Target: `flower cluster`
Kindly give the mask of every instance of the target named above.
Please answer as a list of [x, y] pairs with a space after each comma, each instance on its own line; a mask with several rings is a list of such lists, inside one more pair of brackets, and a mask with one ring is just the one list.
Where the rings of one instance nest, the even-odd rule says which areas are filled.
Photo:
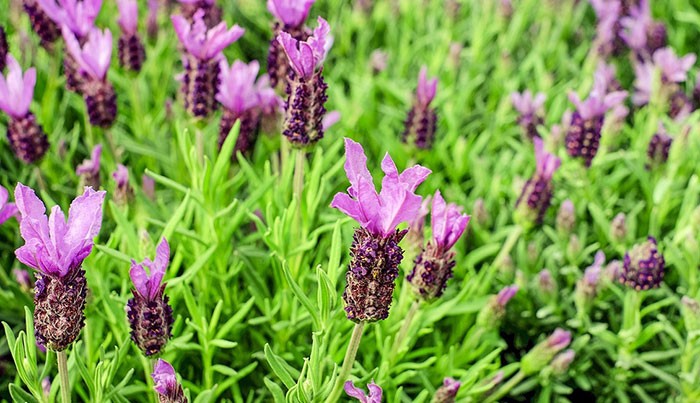
[[203, 15], [203, 20], [207, 28], [212, 28], [221, 22], [221, 9], [215, 4], [215, 0], [179, 0], [182, 15], [191, 23], [195, 21], [195, 14], [201, 10]]
[[23, 0], [23, 7], [29, 18], [30, 23], [35, 33], [39, 36], [41, 45], [47, 49], [51, 47], [52, 43], [56, 41], [61, 36], [59, 27], [47, 14], [37, 1], [38, 0]]
[[427, 79], [427, 69], [424, 65], [420, 70], [414, 103], [408, 114], [404, 124], [404, 130], [402, 136], [402, 142], [411, 142], [417, 147], [423, 149], [430, 148], [434, 140], [437, 122], [437, 115], [434, 109], [430, 105], [436, 94], [437, 86], [438, 82], [436, 78]]
[[658, 248], [656, 238], [649, 236], [647, 241], [636, 245], [628, 252], [624, 256], [623, 268], [619, 274], [619, 282], [636, 290], [646, 290], [659, 287], [663, 279], [664, 274], [665, 262], [664, 258]]

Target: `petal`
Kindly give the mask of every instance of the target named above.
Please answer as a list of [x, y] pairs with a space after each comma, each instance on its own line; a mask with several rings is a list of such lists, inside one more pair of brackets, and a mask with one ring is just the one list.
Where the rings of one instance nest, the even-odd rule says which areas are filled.
[[299, 65], [301, 74], [305, 77], [309, 77], [313, 74], [316, 64], [316, 60], [313, 49], [308, 43], [304, 42], [299, 42]]
[[90, 187], [86, 187], [84, 194], [78, 197], [72, 202], [69, 210], [68, 229], [66, 236], [66, 244], [71, 245], [77, 244], [82, 240], [92, 240], [99, 232], [102, 222], [102, 207], [105, 195], [104, 191], [95, 191]]
[[405, 185], [411, 191], [415, 191], [418, 186], [424, 181], [431, 172], [431, 170], [427, 168], [423, 167], [419, 165], [415, 165], [415, 166], [408, 168], [402, 172], [399, 176], [399, 181]]
[[172, 366], [167, 362], [161, 359], [158, 359], [154, 366], [154, 370], [151, 375], [155, 384], [154, 387], [157, 392], [161, 394], [167, 394], [169, 390], [173, 388], [177, 383], [175, 372]]
[[431, 216], [432, 238], [438, 245], [445, 246], [447, 239], [447, 205], [439, 190], [437, 190], [433, 198]]
[[138, 264], [132, 259], [131, 267], [129, 273], [131, 279], [137, 291], [142, 297], [147, 298], [149, 297], [149, 290], [147, 285], [149, 278], [142, 264]]
[[346, 381], [344, 385], [344, 390], [348, 396], [352, 397], [362, 402], [367, 402], [367, 397], [365, 393], [362, 389], [355, 387], [352, 381]]
[[49, 243], [50, 241], [48, 226], [48, 220], [45, 214], [45, 207], [42, 201], [38, 199], [34, 191], [30, 188], [20, 183], [15, 187], [15, 196], [16, 206], [20, 213], [20, 232], [26, 243], [34, 239], [38, 240], [42, 243]]
[[[346, 160], [344, 166], [345, 171], [352, 188], [358, 189], [360, 180], [364, 180], [371, 183], [373, 182], [372, 177], [367, 167], [367, 159], [362, 146], [358, 143], [348, 138], [345, 138], [345, 150]], [[354, 191], [348, 191], [353, 195]]]
[[33, 242], [28, 242], [23, 246], [15, 250], [15, 254], [18, 260], [22, 263], [36, 270], [41, 270], [39, 263], [36, 257], [37, 251], [37, 244], [34, 240]]
[[298, 41], [294, 39], [291, 35], [285, 32], [281, 32], [276, 39], [281, 46], [290, 62], [290, 66], [294, 69], [296, 73], [302, 76], [304, 76], [300, 60], [301, 58], [300, 52], [298, 46]]
[[357, 221], [360, 225], [364, 227], [367, 223], [367, 219], [364, 214], [362, 210], [358, 201], [353, 199], [348, 195], [344, 193], [337, 193], [334, 197], [329, 207], [335, 208], [339, 210]]
[[5, 222], [12, 217], [18, 215], [18, 211], [16, 206], [12, 203], [7, 203], [9, 204], [4, 205], [4, 207], [0, 208], [0, 224], [4, 223]]
[[381, 388], [373, 382], [372, 382], [367, 385], [369, 390], [369, 403], [381, 403], [382, 399], [382, 396], [383, 392]]

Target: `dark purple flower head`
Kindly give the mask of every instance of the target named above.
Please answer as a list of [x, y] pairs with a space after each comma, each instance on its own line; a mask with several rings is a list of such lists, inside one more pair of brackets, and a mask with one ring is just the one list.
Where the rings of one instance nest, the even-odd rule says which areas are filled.
[[12, 55], [8, 54], [6, 60], [8, 71], [6, 76], [3, 76], [0, 71], [0, 110], [2, 110], [13, 118], [24, 118], [29, 112], [29, 107], [33, 97], [34, 89], [36, 82], [36, 72], [35, 68], [30, 68], [23, 74], [22, 70], [18, 62]]
[[3, 26], [0, 25], [0, 72], [4, 70], [6, 63], [6, 58], [9, 51], [6, 34]]
[[649, 236], [647, 241], [636, 245], [629, 251], [625, 254], [624, 259], [623, 267], [619, 277], [620, 283], [624, 284], [636, 290], [646, 290], [659, 287], [663, 279], [664, 274], [665, 262], [664, 258], [658, 249], [656, 238]]
[[419, 165], [407, 169], [400, 174], [388, 153], [384, 157], [381, 166], [385, 176], [382, 182], [382, 189], [380, 193], [376, 192], [372, 177], [366, 165], [367, 159], [360, 144], [346, 137], [345, 142], [346, 155], [345, 170], [351, 185], [345, 193], [337, 193], [330, 206], [340, 210], [355, 220], [364, 228], [373, 234], [387, 237], [393, 234], [400, 223], [412, 220], [420, 210], [422, 198], [414, 193], [418, 185], [424, 181], [431, 171]]
[[8, 202], [9, 198], [9, 192], [2, 186], [0, 186], [0, 225], [12, 217], [18, 215], [18, 210], [15, 204]]
[[[168, 266], [170, 253], [169, 245], [167, 241], [164, 237], [156, 249], [156, 255], [153, 262], [149, 258], [145, 258], [143, 262], [139, 263], [132, 259], [130, 273], [130, 277], [134, 285], [137, 292], [145, 299], [152, 300], [157, 297], [161, 291], [161, 287], [164, 285], [162, 281]], [[147, 275], [146, 268], [148, 268], [150, 274]]]
[[660, 122], [658, 131], [652, 136], [647, 149], [647, 155], [650, 161], [647, 165], [647, 168], [665, 163], [668, 159], [669, 154], [673, 139], [667, 132], [662, 124]]
[[57, 25], [66, 27], [76, 36], [81, 39], [87, 36], [89, 32], [93, 30], [95, 20], [100, 11], [102, 4], [102, 0], [37, 0], [40, 5], [46, 13]]
[[438, 189], [433, 199], [431, 216], [432, 238], [434, 243], [446, 251], [451, 249], [464, 232], [470, 220], [470, 216], [466, 214], [461, 214], [462, 208], [452, 203], [447, 204]]
[[97, 192], [87, 186], [83, 195], [76, 198], [71, 204], [67, 223], [59, 206], [54, 206], [51, 211], [50, 217], [46, 217], [46, 209], [43, 203], [29, 187], [19, 183], [15, 190], [15, 199], [21, 216], [20, 223], [20, 232], [25, 241], [24, 245], [15, 251], [19, 261], [43, 274], [54, 277], [64, 277], [73, 270], [79, 268], [86, 257], [90, 254], [93, 244], [93, 239], [99, 232], [102, 222], [102, 206], [106, 192], [102, 191]]
[[138, 17], [138, 6], [136, 0], [117, 0], [117, 5], [119, 9], [119, 17], [118, 22], [123, 34], [133, 35], [137, 33]]
[[431, 403], [453, 403], [461, 385], [461, 382], [449, 377], [445, 377], [443, 381], [443, 385], [438, 389], [432, 399]]
[[282, 22], [286, 28], [298, 28], [302, 26], [308, 17], [309, 11], [316, 0], [267, 0], [267, 10], [274, 15], [276, 19]]
[[321, 68], [324, 61], [332, 45], [333, 41], [328, 23], [322, 18], [318, 16], [318, 26], [307, 40], [303, 41], [299, 41], [286, 32], [282, 32], [278, 35], [277, 40], [282, 47], [289, 60], [290, 65], [296, 74], [305, 78], [311, 78], [317, 70]]
[[369, 395], [365, 394], [363, 390], [357, 387], [355, 387], [352, 381], [346, 381], [344, 385], [344, 390], [348, 396], [357, 400], [362, 403], [381, 403], [382, 399], [382, 388], [376, 385], [373, 381], [367, 385], [369, 391]]
[[76, 174], [81, 175], [92, 176], [99, 175], [101, 154], [102, 150], [102, 144], [97, 144], [93, 149], [91, 153], [91, 158], [83, 161], [76, 169]]
[[68, 51], [78, 64], [80, 71], [88, 75], [92, 80], [99, 81], [104, 81], [110, 66], [112, 51], [112, 35], [109, 29], [102, 31], [95, 29], [90, 32], [86, 42], [81, 46], [74, 34], [64, 26], [62, 32]]
[[419, 105], [423, 107], [427, 107], [431, 103], [435, 96], [437, 88], [438, 82], [437, 78], [427, 79], [427, 66], [422, 66], [419, 73], [417, 88], [416, 91], [416, 98]]
[[204, 21], [204, 10], [201, 9], [194, 13], [194, 20], [191, 25], [183, 16], [175, 15], [171, 17], [172, 22], [179, 40], [189, 54], [201, 60], [206, 61], [211, 60], [218, 57], [225, 48], [236, 41], [244, 34], [245, 30], [237, 25], [227, 29], [226, 23], [222, 22], [209, 30]]
[[160, 359], [158, 359], [155, 364], [153, 373], [151, 375], [155, 384], [154, 388], [158, 395], [160, 402], [167, 403], [187, 403], [182, 387], [177, 380], [175, 372], [172, 366], [167, 361]]

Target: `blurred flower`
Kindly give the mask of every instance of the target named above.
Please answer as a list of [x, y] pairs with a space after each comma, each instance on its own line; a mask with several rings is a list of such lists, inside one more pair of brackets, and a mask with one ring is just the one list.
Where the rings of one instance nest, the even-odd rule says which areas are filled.
[[158, 32], [158, 20], [159, 0], [147, 0], [147, 8], [148, 10], [146, 26], [147, 24], [147, 33], [150, 39], [156, 39]]
[[411, 284], [419, 297], [428, 300], [440, 297], [445, 290], [447, 281], [453, 276], [452, 270], [455, 265], [455, 253], [451, 249], [464, 232], [468, 224], [470, 217], [461, 213], [462, 208], [452, 203], [447, 204], [438, 189], [433, 198], [431, 216], [432, 238], [415, 260], [413, 270], [405, 277]]
[[604, 93], [610, 93], [622, 90], [621, 84], [619, 82], [616, 76], [616, 70], [614, 65], [605, 63], [604, 61], [600, 61], [597, 66], [595, 71], [594, 76], [599, 82], [599, 86]]
[[620, 283], [624, 284], [636, 290], [646, 290], [659, 287], [663, 279], [665, 264], [664, 258], [658, 249], [656, 238], [649, 236], [647, 241], [636, 245], [629, 251], [625, 254], [623, 268], [620, 274], [619, 279]]
[[160, 403], [188, 403], [181, 385], [177, 380], [175, 372], [172, 366], [166, 361], [162, 359], [158, 359], [155, 364], [153, 373], [151, 375], [153, 379], [155, 391], [157, 392]]
[[325, 20], [319, 17], [317, 27], [305, 42], [294, 39], [288, 32], [281, 32], [277, 39], [288, 58], [291, 69], [288, 74], [287, 98], [285, 104], [285, 120], [283, 133], [294, 146], [301, 147], [313, 144], [323, 138], [323, 120], [326, 110], [324, 105], [327, 99], [326, 91], [327, 87], [322, 74], [324, 61], [329, 51], [333, 41], [328, 24]]
[[14, 269], [12, 272], [13, 275], [20, 288], [25, 292], [29, 292], [34, 285], [30, 275], [27, 270], [19, 269]]
[[582, 277], [576, 284], [576, 292], [578, 297], [583, 301], [588, 301], [592, 299], [597, 295], [598, 287], [603, 265], [605, 264], [605, 255], [603, 251], [598, 251], [595, 256], [593, 264], [587, 268], [586, 268]]
[[512, 286], [507, 286], [500, 290], [498, 294], [491, 296], [488, 302], [480, 312], [477, 317], [477, 324], [481, 327], [487, 329], [497, 329], [506, 314], [506, 306], [511, 299], [515, 296], [519, 289], [518, 285], [510, 285]]
[[18, 211], [17, 206], [13, 203], [8, 203], [9, 197], [9, 192], [4, 187], [0, 185], [0, 224], [2, 224], [12, 217], [18, 217]]
[[80, 91], [83, 95], [91, 125], [106, 128], [110, 127], [116, 118], [117, 110], [116, 94], [112, 85], [107, 79], [107, 74], [111, 60], [112, 48], [112, 35], [108, 28], [103, 31], [96, 29], [91, 32], [82, 46], [74, 35], [63, 26], [63, 36], [68, 50], [75, 61], [82, 76], [79, 85]]
[[404, 130], [402, 136], [402, 141], [406, 143], [410, 142], [420, 149], [426, 149], [430, 148], [435, 138], [435, 134], [437, 121], [437, 115], [434, 108], [429, 107], [436, 93], [438, 82], [437, 78], [427, 79], [427, 67], [423, 66], [420, 71], [418, 81], [414, 102], [410, 110], [404, 123]]
[[236, 60], [230, 67], [223, 57], [220, 64], [220, 81], [216, 98], [224, 107], [224, 111], [219, 128], [219, 147], [222, 146], [235, 122], [240, 119], [240, 129], [232, 158], [235, 158], [236, 152], [249, 152], [255, 144], [259, 122], [266, 103], [271, 103], [265, 97], [272, 97], [277, 104], [281, 102], [269, 85], [269, 78], [265, 74], [256, 80], [259, 69], [258, 61], [253, 61], [248, 64]]
[[543, 123], [543, 106], [547, 96], [543, 93], [538, 93], [533, 97], [531, 91], [527, 90], [522, 93], [515, 92], [511, 93], [511, 100], [514, 108], [518, 111], [519, 115], [517, 121], [523, 130], [527, 138], [531, 139], [538, 135], [537, 127]]
[[273, 29], [273, 34], [268, 51], [267, 68], [271, 86], [282, 91], [286, 90], [289, 68], [289, 63], [282, 45], [277, 38], [282, 32], [286, 32], [293, 38], [298, 41], [306, 41], [311, 34], [304, 24], [308, 16], [309, 11], [315, 0], [267, 0], [267, 9], [272, 13], [276, 20]]
[[626, 215], [623, 213], [618, 213], [613, 219], [611, 223], [611, 228], [610, 232], [612, 240], [618, 243], [622, 242], [627, 236]]
[[52, 20], [61, 27], [64, 26], [68, 29], [80, 40], [85, 39], [94, 28], [94, 23], [101, 9], [102, 4], [102, 0], [37, 0], [41, 7]]
[[472, 210], [472, 216], [475, 220], [479, 226], [483, 226], [487, 225], [490, 219], [489, 213], [486, 209], [485, 204], [483, 198], [477, 198], [474, 203]]
[[333, 111], [327, 112], [323, 118], [322, 121], [322, 126], [325, 133], [330, 127], [331, 127], [340, 121], [341, 117], [340, 111], [334, 110]]
[[550, 365], [552, 367], [554, 374], [561, 375], [567, 372], [576, 355], [574, 350], [570, 349], [567, 349], [554, 357]]
[[582, 158], [585, 166], [589, 167], [599, 148], [601, 133], [606, 112], [620, 106], [627, 96], [627, 92], [619, 91], [608, 93], [609, 81], [608, 74], [599, 70], [594, 78], [594, 86], [587, 99], [583, 102], [574, 91], [569, 93], [569, 100], [576, 106], [566, 137], [567, 152], [571, 157]]
[[595, 45], [598, 53], [605, 57], [612, 55], [618, 55], [622, 50], [622, 42], [620, 36], [621, 25], [620, 20], [622, 9], [622, 5], [620, 0], [589, 0], [596, 14], [597, 20]]
[[625, 42], [638, 58], [649, 57], [657, 50], [667, 45], [667, 36], [664, 24], [653, 20], [648, 0], [640, 0], [638, 5], [630, 7], [628, 16], [621, 18], [620, 22], [624, 30], [621, 31], [620, 35]]
[[97, 144], [92, 150], [90, 159], [85, 159], [76, 169], [76, 174], [81, 177], [81, 184], [84, 186], [89, 186], [94, 189], [99, 188], [101, 182], [99, 174], [100, 170], [100, 163], [102, 148], [102, 144]]
[[51, 385], [51, 377], [47, 376], [43, 378], [41, 383], [42, 389], [44, 395], [47, 399], [50, 397]]
[[337, 193], [330, 206], [338, 209], [357, 221], [361, 227], [356, 229], [352, 246], [350, 267], [346, 275], [347, 283], [343, 297], [345, 301], [347, 318], [356, 322], [381, 320], [387, 318], [398, 271], [398, 266], [403, 257], [403, 250], [397, 245], [408, 231], [395, 228], [401, 223], [412, 220], [420, 209], [422, 198], [414, 193], [415, 189], [429, 174], [430, 170], [418, 165], [412, 167], [399, 174], [393, 161], [387, 152], [381, 166], [385, 174], [380, 194], [376, 192], [371, 174], [366, 166], [366, 157], [360, 144], [346, 138], [345, 142], [346, 156], [345, 169], [351, 185], [347, 193]]
[[367, 385], [369, 391], [369, 395], [365, 394], [365, 393], [362, 389], [355, 387], [352, 381], [346, 381], [344, 385], [344, 390], [348, 396], [357, 400], [362, 403], [381, 403], [382, 399], [382, 388], [376, 385], [373, 381]]
[[[162, 282], [169, 262], [170, 248], [164, 237], [157, 248], [154, 262], [147, 258], [139, 264], [132, 260], [130, 272], [130, 277], [134, 285], [133, 296], [127, 303], [126, 310], [131, 329], [131, 338], [138, 347], [143, 351], [146, 356], [151, 356], [159, 353], [170, 338], [173, 324], [172, 308], [168, 305], [168, 296], [163, 294], [166, 284]], [[146, 274], [146, 266], [150, 274]]]
[[546, 296], [553, 295], [557, 288], [556, 282], [551, 273], [548, 269], [543, 269], [538, 273], [537, 280], [537, 285], [538, 289], [542, 294]]
[[15, 200], [21, 216], [20, 223], [20, 232], [25, 244], [14, 252], [20, 262], [38, 271], [34, 300], [34, 324], [37, 340], [50, 349], [56, 351], [62, 351], [77, 338], [84, 324], [84, 310], [87, 291], [85, 272], [82, 268], [83, 261], [91, 252], [93, 245], [93, 239], [99, 232], [102, 222], [102, 208], [105, 192], [96, 192], [91, 188], [86, 188], [84, 194], [76, 198], [71, 204], [67, 223], [59, 206], [54, 206], [48, 219], [44, 204], [35, 194], [33, 190], [19, 183], [15, 190]]
[[692, 53], [688, 54], [681, 58], [677, 57], [673, 49], [667, 47], [655, 51], [651, 61], [646, 61], [635, 64], [634, 68], [635, 72], [635, 80], [634, 82], [635, 92], [632, 97], [632, 101], [637, 105], [644, 105], [649, 103], [652, 93], [652, 89], [654, 72], [658, 69], [661, 74], [661, 87], [660, 91], [663, 99], [667, 99], [672, 94], [676, 92], [680, 88], [675, 84], [684, 82], [686, 80], [688, 71], [694, 64], [696, 59], [696, 55]]
[[117, 0], [120, 15], [118, 22], [122, 31], [118, 43], [118, 54], [119, 62], [121, 66], [133, 71], [140, 71], [142, 65], [146, 57], [145, 50], [137, 31], [138, 17], [138, 6], [136, 0]]
[[451, 42], [448, 51], [448, 55], [447, 59], [452, 66], [457, 68], [461, 66], [460, 60], [461, 62], [461, 57], [463, 49], [463, 45], [458, 42]]
[[552, 179], [554, 173], [560, 165], [561, 160], [552, 154], [548, 153], [544, 148], [542, 140], [538, 137], [533, 137], [535, 152], [536, 170], [532, 177], [528, 180], [522, 190], [521, 194], [516, 202], [516, 221], [519, 221], [522, 226], [529, 227], [542, 222], [544, 215], [550, 204], [553, 190]]
[[39, 36], [41, 45], [45, 48], [50, 48], [53, 42], [60, 37], [60, 31], [59, 27], [46, 13], [36, 0], [23, 0], [23, 7], [27, 14], [33, 30]]
[[571, 341], [571, 333], [558, 327], [547, 339], [541, 342], [531, 349], [521, 360], [521, 371], [526, 375], [531, 375], [538, 372], [550, 363], [556, 354], [568, 346]]
[[650, 161], [647, 167], [663, 165], [667, 161], [673, 138], [668, 135], [662, 124], [659, 124], [659, 130], [652, 136], [647, 149], [647, 155]]
[[126, 204], [133, 199], [134, 195], [133, 189], [129, 183], [129, 173], [127, 167], [121, 164], [117, 164], [117, 170], [113, 172], [112, 176], [116, 183], [116, 186], [113, 198], [117, 204], [122, 205]]
[[236, 24], [227, 30], [226, 23], [222, 22], [213, 28], [208, 29], [203, 19], [205, 11], [199, 10], [193, 14], [193, 21], [191, 25], [184, 17], [177, 15], [171, 17], [177, 35], [185, 50], [183, 57], [183, 66], [185, 71], [181, 79], [181, 90], [184, 96], [185, 107], [192, 116], [199, 118], [203, 118], [209, 115], [215, 108], [215, 97], [219, 81], [220, 64], [223, 49], [240, 38], [245, 31]]
[[23, 74], [20, 65], [12, 55], [8, 54], [6, 60], [8, 71], [6, 76], [0, 73], [0, 109], [10, 116], [10, 120], [8, 124], [7, 135], [10, 146], [16, 156], [25, 163], [32, 163], [42, 158], [49, 147], [48, 139], [42, 127], [37, 123], [35, 115], [30, 112], [29, 108], [33, 97], [36, 80], [36, 68], [30, 68]]
[[386, 70], [388, 61], [388, 53], [380, 49], [375, 49], [370, 56], [370, 65], [374, 74], [378, 74]]
[[407, 237], [412, 244], [416, 245], [418, 249], [422, 249], [424, 241], [424, 231], [426, 218], [430, 211], [433, 196], [429, 195], [423, 198], [420, 209], [413, 219], [408, 222], [408, 231]]
[[142, 189], [144, 193], [151, 201], [155, 201], [155, 183], [154, 179], [149, 176], [145, 174], [143, 175], [142, 176]]
[[455, 403], [455, 398], [461, 386], [461, 383], [453, 378], [448, 377], [443, 379], [443, 384], [435, 393], [431, 402], [434, 403]]
[[604, 271], [605, 278], [611, 281], [616, 281], [619, 277], [622, 270], [622, 263], [618, 260], [613, 260], [608, 263], [605, 268]]
[[573, 203], [570, 199], [566, 199], [559, 208], [556, 219], [556, 226], [559, 231], [566, 234], [570, 233], [573, 229], [575, 225], [576, 219], [576, 215], [575, 208]]

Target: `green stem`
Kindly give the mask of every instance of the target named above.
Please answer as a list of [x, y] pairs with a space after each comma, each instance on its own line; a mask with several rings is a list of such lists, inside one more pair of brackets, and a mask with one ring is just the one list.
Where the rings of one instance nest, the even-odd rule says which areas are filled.
[[420, 302], [416, 299], [413, 302], [403, 321], [402, 325], [394, 341], [391, 352], [390, 357], [390, 361], [392, 364], [401, 348], [410, 328], [412, 322], [420, 306]]
[[62, 399], [63, 403], [71, 403], [71, 398], [70, 383], [67, 365], [67, 356], [65, 350], [57, 352], [58, 369], [61, 385], [61, 391]]
[[352, 369], [362, 336], [365, 324], [363, 321], [355, 324], [353, 331], [346, 353], [340, 372], [336, 381], [334, 387], [326, 401], [329, 402], [337, 402], [342, 392], [344, 384]]
[[503, 246], [494, 260], [492, 264], [493, 267], [498, 267], [502, 264], [505, 257], [509, 255], [512, 249], [523, 232], [523, 227], [517, 224], [513, 231], [510, 233]]
[[516, 386], [524, 379], [525, 375], [521, 370], [507, 382], [500, 387], [497, 392], [487, 398], [483, 403], [488, 403], [497, 401], [506, 395]]

